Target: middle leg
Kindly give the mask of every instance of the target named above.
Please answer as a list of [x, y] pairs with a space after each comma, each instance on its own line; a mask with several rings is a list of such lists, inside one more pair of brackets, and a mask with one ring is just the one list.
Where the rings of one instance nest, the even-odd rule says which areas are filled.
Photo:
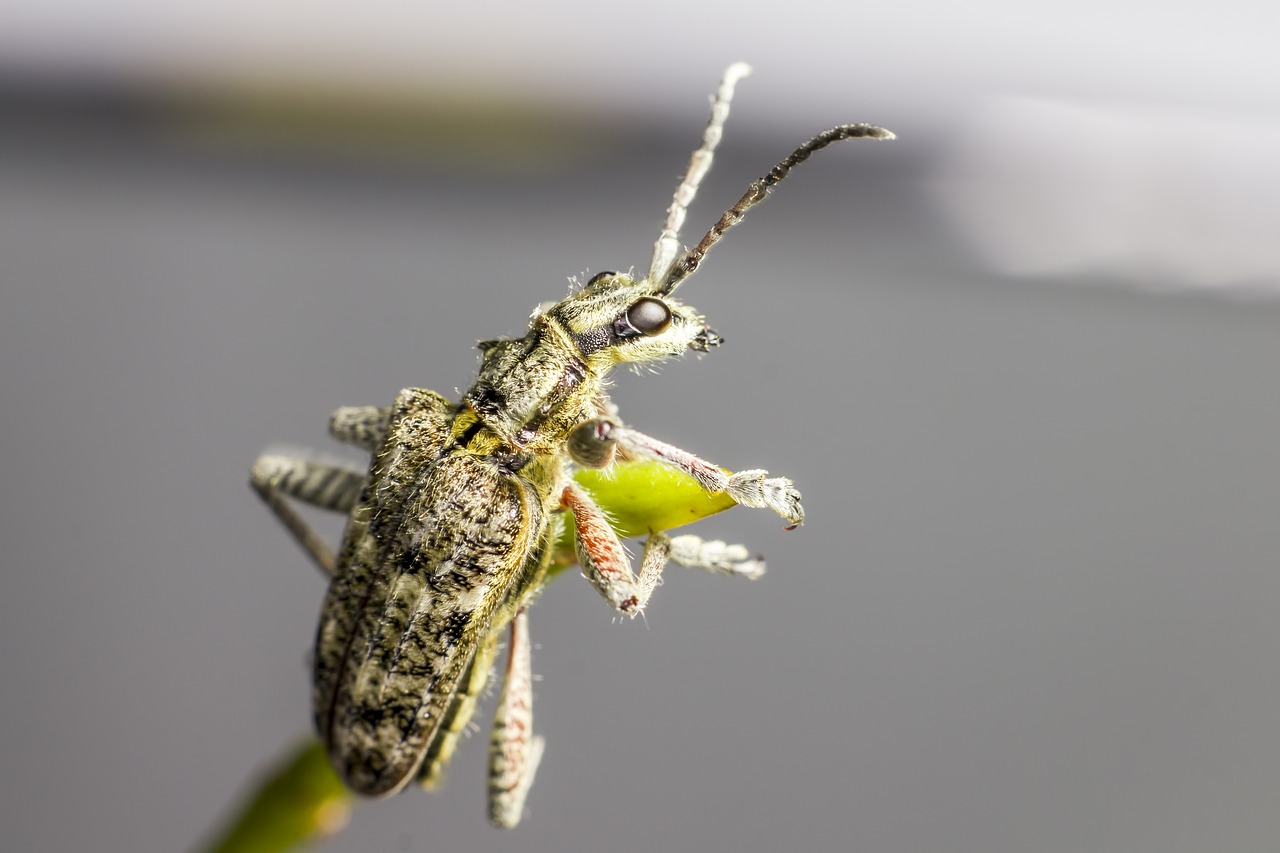
[[633, 617], [644, 609], [654, 590], [661, 580], [661, 574], [671, 552], [671, 539], [665, 533], [653, 533], [647, 539], [638, 575], [631, 571], [629, 558], [603, 510], [580, 485], [571, 482], [562, 491], [562, 505], [573, 514], [576, 528], [575, 547], [579, 564], [590, 582], [612, 607]]

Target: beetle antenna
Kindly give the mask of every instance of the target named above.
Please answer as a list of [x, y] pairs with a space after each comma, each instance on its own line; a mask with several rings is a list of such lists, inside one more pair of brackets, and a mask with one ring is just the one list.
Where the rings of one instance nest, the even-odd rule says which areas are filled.
[[656, 284], [667, 279], [682, 249], [678, 236], [689, 206], [695, 197], [700, 184], [712, 165], [714, 151], [721, 139], [736, 84], [753, 72], [748, 64], [738, 61], [727, 68], [713, 100], [710, 117], [702, 138], [701, 146], [692, 154], [685, 176], [675, 191], [663, 230], [654, 245], [654, 252], [648, 277], [648, 282]]
[[866, 138], [889, 140], [896, 138], [894, 133], [882, 127], [868, 124], [849, 124], [830, 128], [804, 143], [776, 165], [764, 176], [750, 185], [742, 197], [720, 217], [698, 244], [673, 262], [665, 280], [654, 292], [659, 295], [670, 294], [686, 278], [695, 272], [706, 254], [729, 230], [740, 222], [747, 211], [764, 200], [774, 188], [788, 176], [793, 168], [804, 162], [814, 153], [834, 143], [855, 138]]

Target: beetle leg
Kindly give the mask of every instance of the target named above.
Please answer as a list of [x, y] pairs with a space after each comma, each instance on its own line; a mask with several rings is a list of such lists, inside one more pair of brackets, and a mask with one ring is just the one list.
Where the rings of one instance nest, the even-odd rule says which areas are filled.
[[[295, 539], [325, 573], [333, 577], [337, 571], [337, 561], [331, 548], [285, 499], [290, 498], [328, 510], [349, 514], [356, 508], [367, 480], [366, 475], [339, 467], [276, 454], [263, 454], [255, 462], [251, 471], [251, 485]], [[385, 442], [390, 420], [394, 414], [422, 418], [424, 428], [430, 428], [451, 405], [440, 394], [422, 389], [405, 389], [397, 398], [398, 413], [394, 407], [356, 406], [338, 408], [330, 419], [330, 433], [337, 440], [377, 453]]]
[[627, 427], [614, 417], [606, 416], [582, 422], [569, 435], [568, 450], [574, 461], [587, 467], [600, 468], [612, 462], [616, 448], [620, 447], [631, 455], [652, 458], [692, 476], [709, 493], [725, 492], [739, 504], [750, 507], [771, 509], [787, 520], [792, 528], [803, 523], [804, 515], [799, 492], [788, 477], [768, 477], [766, 470], [754, 469], [731, 473], [682, 449]]
[[705, 540], [696, 535], [687, 534], [671, 537], [669, 560], [684, 567], [700, 569], [718, 574], [755, 579], [763, 575], [766, 568], [764, 558], [757, 554], [753, 555], [744, 545], [730, 544], [720, 540]]
[[632, 573], [628, 556], [604, 513], [587, 492], [575, 483], [569, 483], [562, 492], [562, 504], [573, 513], [576, 527], [575, 545], [579, 564], [587, 578], [613, 608], [633, 616], [642, 611], [659, 582], [670, 551], [671, 539], [663, 533], [652, 533], [647, 540], [638, 575]]
[[367, 479], [364, 474], [338, 467], [287, 456], [264, 454], [255, 461], [251, 471], [251, 485], [295, 539], [325, 573], [331, 576], [336, 573], [336, 561], [331, 548], [285, 499], [290, 498], [328, 510], [349, 513], [358, 501]]
[[804, 507], [800, 507], [800, 493], [786, 476], [770, 476], [764, 469], [752, 469], [731, 474], [721, 467], [668, 443], [628, 428], [614, 430], [613, 437], [628, 450], [638, 456], [647, 456], [683, 471], [699, 482], [709, 492], [723, 492], [744, 506], [772, 510], [787, 520], [788, 528], [796, 528], [804, 523]]
[[331, 416], [329, 429], [332, 436], [338, 441], [364, 449], [372, 453], [377, 452], [384, 444], [388, 427], [392, 413], [391, 407], [358, 406], [346, 406], [335, 410]]
[[526, 798], [543, 754], [545, 743], [543, 738], [532, 734], [532, 688], [531, 649], [526, 611], [521, 609], [511, 623], [509, 657], [501, 696], [495, 716], [490, 743], [489, 788], [489, 816], [492, 823], [503, 828], [513, 828], [520, 822]]
[[789, 527], [793, 528], [803, 523], [804, 511], [800, 502], [801, 495], [790, 479], [783, 477], [768, 477], [768, 472], [762, 469], [752, 469], [731, 473], [682, 449], [626, 427], [620, 425], [610, 434], [624, 449], [635, 455], [650, 457], [683, 471], [695, 478], [708, 493], [725, 492], [739, 504], [750, 507], [771, 509], [789, 522]]

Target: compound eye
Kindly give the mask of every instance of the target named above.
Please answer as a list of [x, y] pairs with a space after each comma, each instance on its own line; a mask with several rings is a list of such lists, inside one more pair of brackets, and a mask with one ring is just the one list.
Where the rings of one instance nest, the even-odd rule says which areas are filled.
[[615, 330], [619, 336], [625, 338], [639, 335], [652, 336], [660, 334], [668, 329], [672, 320], [671, 311], [661, 299], [650, 297], [642, 297], [633, 304], [622, 317], [615, 322]]

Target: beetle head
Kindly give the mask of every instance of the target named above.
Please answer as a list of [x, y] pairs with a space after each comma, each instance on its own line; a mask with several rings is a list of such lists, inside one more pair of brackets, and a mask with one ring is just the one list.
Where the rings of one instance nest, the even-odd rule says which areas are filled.
[[547, 315], [560, 324], [573, 340], [587, 361], [605, 369], [617, 363], [640, 364], [659, 361], [692, 349], [703, 353], [723, 340], [705, 325], [703, 317], [694, 309], [671, 296], [655, 294], [653, 287], [645, 280], [638, 281], [625, 273], [603, 272], [593, 276], [582, 289], [548, 310]]

